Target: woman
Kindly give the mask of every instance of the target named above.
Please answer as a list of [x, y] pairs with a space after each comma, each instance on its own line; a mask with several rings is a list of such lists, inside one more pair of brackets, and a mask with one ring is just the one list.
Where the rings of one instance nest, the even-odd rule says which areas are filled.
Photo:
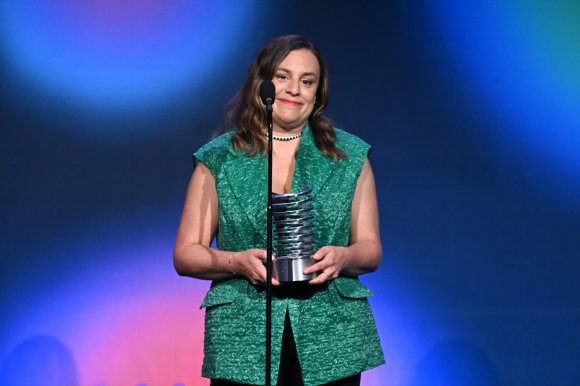
[[[373, 294], [358, 280], [358, 275], [376, 270], [381, 260], [381, 249], [374, 179], [367, 157], [370, 147], [360, 139], [332, 126], [322, 114], [328, 102], [327, 72], [319, 51], [312, 43], [299, 36], [291, 35], [277, 38], [264, 47], [251, 66], [246, 80], [229, 109], [225, 132], [197, 151], [194, 156], [196, 166], [190, 182], [174, 251], [174, 264], [179, 275], [214, 280], [202, 304], [206, 309], [203, 376], [213, 379], [211, 385], [264, 384], [265, 362], [265, 310], [266, 250], [267, 162], [266, 110], [259, 97], [259, 87], [263, 80], [272, 80], [277, 90], [273, 110], [273, 191], [278, 193], [297, 192], [303, 184], [310, 185], [314, 197], [317, 252], [312, 256], [314, 264], [304, 270], [305, 275], [316, 273], [317, 277], [305, 283], [282, 284], [273, 279], [272, 322], [272, 385], [359, 385], [361, 372], [384, 363], [383, 355], [367, 298]], [[219, 249], [210, 248], [214, 236]]]

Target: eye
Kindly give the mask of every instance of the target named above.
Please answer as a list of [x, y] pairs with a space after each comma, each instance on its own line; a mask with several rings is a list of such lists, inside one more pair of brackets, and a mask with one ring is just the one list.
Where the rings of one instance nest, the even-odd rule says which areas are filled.
[[287, 80], [288, 78], [289, 77], [285, 74], [281, 73], [275, 75], [275, 79], [282, 80]]
[[306, 87], [311, 87], [314, 83], [314, 81], [310, 79], [303, 79], [302, 82]]

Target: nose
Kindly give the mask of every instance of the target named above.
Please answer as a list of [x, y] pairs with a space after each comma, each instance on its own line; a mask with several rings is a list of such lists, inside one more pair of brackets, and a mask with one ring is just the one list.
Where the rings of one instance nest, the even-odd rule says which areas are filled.
[[300, 83], [299, 79], [290, 79], [286, 84], [286, 92], [294, 96], [296, 96], [300, 94]]

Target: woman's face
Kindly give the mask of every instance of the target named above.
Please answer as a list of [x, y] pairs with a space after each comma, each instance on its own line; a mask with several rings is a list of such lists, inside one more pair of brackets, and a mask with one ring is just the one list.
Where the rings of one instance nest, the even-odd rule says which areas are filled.
[[320, 76], [320, 67], [317, 58], [310, 50], [304, 49], [298, 49], [290, 52], [281, 62], [275, 70], [273, 81], [276, 89], [276, 95], [275, 102], [273, 106], [273, 129], [279, 131], [284, 131], [289, 132], [301, 130], [307, 121], [314, 108]]

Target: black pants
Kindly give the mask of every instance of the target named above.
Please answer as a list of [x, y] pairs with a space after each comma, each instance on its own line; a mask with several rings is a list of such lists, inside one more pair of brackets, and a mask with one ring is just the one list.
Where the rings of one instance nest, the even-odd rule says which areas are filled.
[[[302, 376], [298, 359], [297, 353], [288, 312], [286, 313], [282, 344], [282, 348], [279, 373], [277, 386], [303, 386]], [[352, 376], [329, 382], [323, 386], [360, 386], [361, 373]], [[216, 379], [212, 379], [210, 386], [237, 386], [241, 384], [234, 382]]]

